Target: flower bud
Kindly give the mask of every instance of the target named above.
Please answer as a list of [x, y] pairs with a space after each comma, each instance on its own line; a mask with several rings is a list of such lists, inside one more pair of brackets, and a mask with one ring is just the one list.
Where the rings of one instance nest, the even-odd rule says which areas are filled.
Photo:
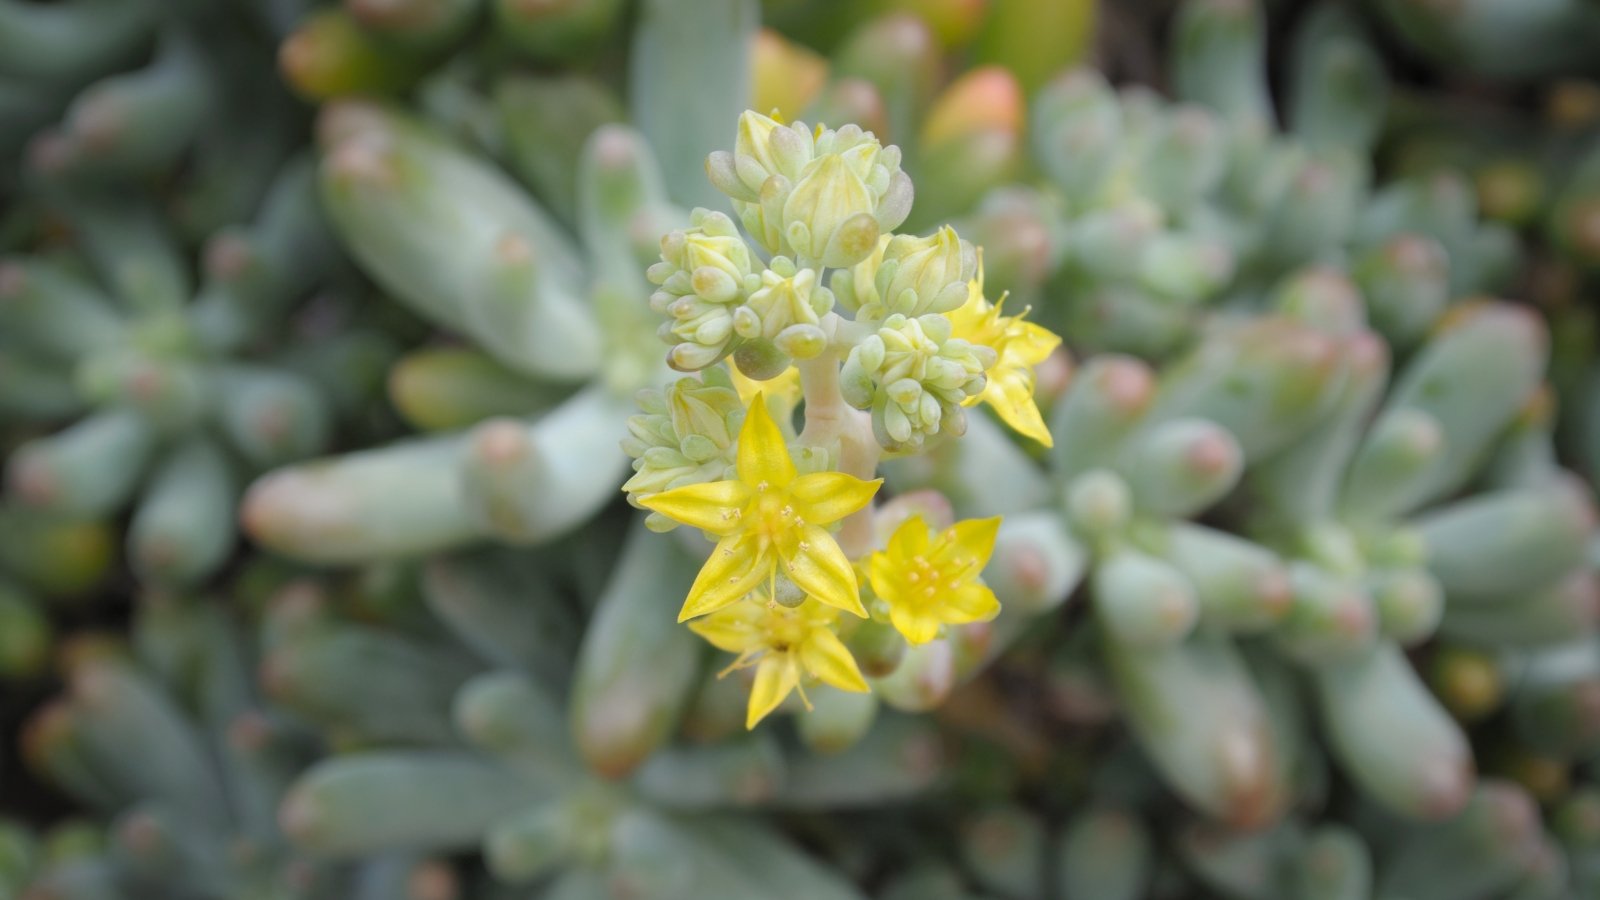
[[[830, 280], [832, 290], [840, 304], [846, 309], [854, 313], [865, 307], [880, 309], [879, 294], [875, 282], [876, 276], [882, 265], [886, 249], [894, 236], [885, 233], [865, 258], [853, 266], [835, 271]], [[882, 318], [882, 315], [873, 316], [859, 313], [858, 318]]]
[[849, 405], [862, 409], [870, 407], [872, 403], [874, 388], [870, 369], [864, 365], [861, 354], [853, 351], [847, 358], [840, 371], [841, 396]]
[[727, 303], [739, 296], [740, 283], [724, 269], [711, 266], [702, 266], [691, 272], [691, 288], [696, 295], [710, 302]]
[[854, 125], [813, 133], [802, 121], [786, 125], [759, 113], [747, 112], [741, 117], [733, 154], [713, 153], [706, 162], [708, 176], [714, 185], [733, 200], [734, 209], [750, 233], [772, 253], [798, 257], [808, 264], [839, 268], [852, 265], [872, 253], [880, 237], [903, 222], [910, 209], [913, 193], [909, 178], [900, 170], [901, 154], [896, 146], [883, 147], [873, 135]]
[[968, 283], [976, 274], [976, 254], [971, 245], [961, 240], [952, 228], [946, 226], [927, 238], [898, 234], [888, 244], [883, 254], [883, 263], [876, 274], [877, 292], [885, 311], [912, 316], [947, 312], [961, 306], [967, 299]]
[[797, 608], [808, 598], [807, 593], [786, 576], [779, 575], [774, 578], [774, 588], [771, 599], [783, 606], [790, 608]]
[[[630, 503], [638, 507], [640, 499], [680, 486], [724, 479], [734, 466], [736, 437], [743, 420], [744, 407], [734, 389], [707, 384], [696, 378], [681, 378], [662, 391], [648, 390], [639, 392], [638, 403], [642, 411], [627, 421], [629, 436], [622, 441], [622, 448], [633, 460], [634, 473], [623, 486]], [[677, 526], [671, 520], [652, 513], [648, 524], [653, 530], [664, 531]]]
[[667, 359], [668, 365], [675, 370], [685, 372], [699, 371], [716, 363], [724, 355], [719, 347], [690, 343], [681, 343], [676, 345], [669, 351]]
[[783, 207], [795, 183], [815, 155], [814, 137], [804, 123], [783, 124], [767, 116], [749, 110], [740, 117], [733, 154], [718, 151], [710, 155], [705, 166], [712, 185], [732, 199], [735, 211], [750, 233], [770, 252], [779, 253], [787, 249], [782, 240]]
[[[740, 180], [749, 190], [759, 192], [771, 175], [782, 175], [793, 181], [799, 177], [800, 169], [810, 160], [811, 136], [801, 123], [799, 128], [784, 125], [769, 117], [752, 111], [747, 111], [740, 116], [733, 157], [734, 168]], [[782, 141], [781, 152], [778, 141]]]
[[782, 213], [784, 204], [792, 190], [792, 182], [781, 175], [774, 175], [763, 184], [756, 203], [748, 203], [735, 200], [733, 205], [746, 229], [769, 251], [775, 253], [781, 252], [785, 246], [781, 232], [783, 222]]
[[914, 188], [909, 176], [901, 171], [897, 170], [892, 173], [887, 187], [879, 203], [877, 217], [880, 229], [886, 232], [892, 231], [903, 223], [909, 214], [914, 200]]
[[737, 202], [755, 203], [760, 195], [747, 186], [739, 177], [736, 169], [735, 158], [731, 152], [718, 150], [708, 155], [705, 165], [708, 179], [716, 189]]
[[732, 220], [723, 214], [696, 208], [691, 215], [691, 229], [671, 232], [661, 239], [661, 261], [649, 267], [646, 277], [660, 288], [650, 296], [650, 308], [672, 319], [659, 332], [664, 341], [674, 346], [668, 357], [669, 365], [681, 371], [696, 371], [713, 364], [730, 352], [737, 335], [734, 313], [746, 294], [746, 282], [753, 279], [751, 255]]
[[[800, 324], [817, 327], [821, 316], [833, 308], [834, 298], [831, 292], [819, 283], [818, 273], [812, 269], [797, 269], [786, 257], [776, 257], [770, 267], [761, 273], [760, 287], [751, 293], [744, 308], [751, 312], [757, 325], [754, 333], [740, 332], [747, 337], [759, 336], [774, 339], [791, 326]], [[742, 309], [739, 313], [743, 329], [751, 319]]]
[[872, 216], [873, 202], [867, 186], [841, 155], [829, 155], [818, 160], [795, 186], [783, 207], [784, 237], [800, 258], [819, 261], [822, 265], [840, 267], [854, 264], [869, 255], [877, 240], [877, 222]]
[[774, 343], [780, 351], [797, 360], [811, 359], [821, 354], [827, 347], [827, 337], [818, 325], [798, 324], [787, 327], [774, 338]]
[[681, 254], [678, 258], [667, 257], [667, 240], [663, 241], [663, 259], [682, 271], [692, 271], [703, 268], [709, 268], [724, 272], [736, 280], [751, 272], [752, 266], [748, 248], [738, 234], [733, 222], [725, 214], [698, 209], [691, 216], [692, 229], [686, 232], [674, 232], [668, 237], [681, 236], [681, 242], [673, 241], [673, 248]]
[[782, 353], [771, 340], [757, 339], [743, 342], [733, 354], [733, 361], [743, 375], [755, 381], [766, 381], [781, 375], [790, 365], [790, 358]]
[[740, 337], [749, 339], [759, 337], [761, 333], [762, 325], [760, 316], [750, 306], [741, 306], [735, 309], [733, 317], [734, 329]]
[[841, 371], [841, 390], [846, 401], [860, 408], [871, 408], [875, 436], [889, 450], [918, 449], [928, 437], [939, 433], [960, 434], [966, 429], [962, 401], [981, 392], [986, 384], [984, 371], [996, 361], [993, 349], [951, 337], [951, 323], [941, 315], [926, 315], [915, 318], [893, 313], [878, 330], [851, 350]]

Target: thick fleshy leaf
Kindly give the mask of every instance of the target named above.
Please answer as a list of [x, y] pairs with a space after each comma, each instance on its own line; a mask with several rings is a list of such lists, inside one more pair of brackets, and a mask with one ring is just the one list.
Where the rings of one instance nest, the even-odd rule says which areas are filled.
[[853, 567], [832, 536], [826, 530], [809, 524], [796, 535], [788, 535], [779, 547], [785, 574], [798, 586], [820, 602], [865, 618], [866, 612], [860, 601], [859, 590]]
[[762, 659], [758, 666], [747, 709], [747, 729], [751, 729], [778, 706], [798, 684], [798, 668], [792, 654], [772, 654]]
[[678, 618], [679, 622], [711, 613], [738, 600], [770, 577], [777, 560], [768, 553], [762, 553], [758, 541], [753, 537], [737, 535], [721, 539], [698, 574]]
[[806, 671], [825, 683], [845, 691], [865, 692], [869, 689], [853, 657], [834, 632], [820, 627], [811, 630], [800, 648], [800, 662]]
[[719, 481], [687, 485], [659, 493], [640, 500], [640, 505], [680, 523], [701, 529], [723, 537], [732, 534], [741, 527], [740, 513], [749, 498], [749, 488], [737, 481]]
[[688, 627], [717, 648], [730, 653], [741, 654], [762, 644], [764, 640], [759, 628], [759, 621], [766, 613], [762, 604], [748, 600], [727, 606], [722, 609], [688, 623]]
[[736, 468], [740, 480], [753, 491], [764, 483], [772, 488], [786, 488], [796, 479], [796, 469], [791, 458], [782, 432], [769, 413], [763, 394], [757, 394], [749, 408], [740, 432], [736, 454]]
[[923, 644], [935, 639], [942, 623], [938, 617], [930, 615], [906, 603], [890, 607], [891, 622], [909, 644]]
[[799, 476], [790, 487], [790, 494], [795, 502], [797, 515], [809, 524], [825, 525], [838, 521], [868, 505], [882, 483], [882, 479], [864, 481], [844, 473], [830, 471]]

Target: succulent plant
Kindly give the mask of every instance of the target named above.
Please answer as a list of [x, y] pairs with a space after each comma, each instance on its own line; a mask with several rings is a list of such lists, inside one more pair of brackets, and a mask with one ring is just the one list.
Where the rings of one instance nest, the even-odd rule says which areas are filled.
[[[241, 513], [251, 536], [276, 551], [323, 562], [351, 562], [437, 551], [489, 538], [524, 544], [548, 540], [583, 523], [616, 495], [627, 461], [616, 449], [636, 391], [650, 382], [661, 364], [651, 349], [643, 272], [661, 222], [676, 214], [668, 193], [679, 194], [682, 179], [665, 180], [656, 156], [677, 160], [703, 140], [694, 124], [710, 110], [743, 104], [741, 80], [721, 73], [742, 59], [694, 52], [680, 29], [696, 30], [714, 46], [736, 46], [754, 25], [741, 3], [726, 1], [682, 17], [646, 11], [633, 38], [634, 120], [644, 134], [609, 120], [607, 91], [580, 81], [534, 81], [509, 73], [495, 89], [512, 166], [573, 214], [565, 224], [464, 141], [399, 109], [359, 100], [339, 100], [323, 107], [318, 126], [321, 192], [336, 234], [359, 265], [384, 289], [426, 319], [477, 342], [478, 349], [426, 349], [400, 363], [390, 382], [395, 403], [412, 422], [447, 432], [272, 473], [253, 486]], [[554, 129], [575, 161], [541, 159], [548, 139], [540, 129]], [[671, 84], [697, 97], [687, 108], [663, 92]], [[582, 113], [554, 120], [569, 105]]]
[[[0, 734], [20, 733], [22, 772], [1, 747], [0, 896], [40, 900], [486, 900], [636, 898], [1572, 900], [1600, 893], [1600, 422], [1597, 311], [1595, 13], [1583, 0], [1323, 3], [970, 0], [235, 0], [0, 0], [0, 678]], [[64, 794], [36, 809], [32, 777]]]
[[0, 506], [0, 677], [27, 679], [45, 674], [51, 658], [55, 628], [51, 613], [83, 606], [92, 595], [103, 589], [113, 552], [114, 532], [103, 523], [67, 520], [43, 515], [11, 505]]
[[110, 638], [81, 638], [67, 646], [63, 663], [69, 691], [36, 712], [24, 736], [24, 748], [29, 764], [109, 822], [102, 843], [34, 865], [22, 896], [74, 898], [168, 897], [179, 898], [406, 898], [420, 900], [456, 896], [457, 875], [441, 863], [399, 853], [351, 866], [320, 862], [292, 852], [277, 826], [280, 792], [318, 749], [318, 737], [289, 716], [260, 702], [252, 685], [252, 652], [230, 613], [193, 601], [155, 594], [143, 599], [129, 648]]
[[1591, 399], [1597, 374], [1592, 360], [1600, 334], [1592, 295], [1600, 249], [1594, 238], [1600, 198], [1596, 191], [1599, 129], [1592, 82], [1569, 80], [1544, 86], [1538, 111], [1515, 105], [1507, 92], [1443, 99], [1419, 92], [1399, 98], [1385, 137], [1385, 150], [1396, 168], [1419, 177], [1470, 185], [1480, 210], [1514, 231], [1528, 263], [1519, 277], [1524, 298], [1538, 306], [1553, 323], [1553, 379], [1563, 403], [1558, 404], [1561, 451], [1593, 479], [1600, 471], [1600, 420]]
[[[729, 741], [744, 725], [743, 704], [708, 667], [700, 640], [661, 615], [692, 579], [694, 563], [671, 542], [636, 526], [620, 548], [601, 536], [617, 531], [615, 520], [604, 520], [538, 551], [481, 549], [436, 556], [421, 571], [421, 598], [376, 622], [361, 622], [326, 596], [302, 587], [273, 601], [262, 677], [275, 700], [353, 749], [317, 763], [290, 790], [279, 817], [296, 845], [318, 856], [355, 859], [404, 849], [427, 852], [481, 851], [490, 874], [508, 884], [543, 883], [574, 895], [725, 896], [858, 896], [841, 877], [775, 835], [769, 823], [743, 813], [853, 807], [909, 796], [933, 781], [939, 772], [939, 747], [929, 728], [909, 720], [881, 721], [858, 746], [830, 758], [763, 733]], [[597, 571], [613, 573], [602, 586], [591, 582]]]
[[[1553, 2], [1534, 5], [1494, 3], [1432, 4], [1418, 0], [1372, 0], [1367, 5], [1392, 34], [1411, 52], [1432, 64], [1466, 75], [1513, 82], [1528, 82], [1557, 76], [1596, 75], [1593, 52], [1600, 43], [1600, 17], [1582, 2]], [[1531, 46], [1540, 48], [1538, 53], [1526, 52]]]
[[[235, 550], [234, 512], [242, 480], [256, 470], [321, 451], [335, 435], [335, 414], [363, 402], [361, 373], [382, 367], [391, 342], [327, 298], [313, 315], [296, 321], [291, 314], [315, 292], [335, 287], [340, 257], [330, 243], [306, 162], [293, 159], [295, 118], [286, 97], [249, 68], [266, 28], [246, 17], [223, 17], [212, 39], [198, 40], [214, 13], [156, 4], [78, 2], [49, 6], [8, 3], [0, 10], [8, 40], [29, 46], [7, 56], [7, 70], [30, 85], [86, 83], [52, 126], [15, 132], [30, 137], [0, 271], [0, 348], [6, 428], [28, 428], [6, 463], [7, 491], [17, 504], [60, 517], [107, 520], [133, 505], [126, 555], [139, 578], [179, 587], [205, 581]], [[225, 111], [250, 104], [252, 147], [240, 152], [237, 119]], [[106, 74], [148, 52], [144, 67]], [[291, 334], [301, 347], [278, 347]]]
[[1001, 261], [997, 285], [1040, 307], [1041, 320], [1063, 333], [1074, 347], [1165, 358], [1188, 343], [1204, 320], [1268, 307], [1278, 299], [1315, 305], [1332, 293], [1359, 293], [1367, 299], [1372, 324], [1397, 350], [1409, 353], [1447, 302], [1504, 288], [1518, 261], [1516, 241], [1502, 224], [1477, 220], [1471, 196], [1457, 179], [1420, 177], [1376, 185], [1371, 153], [1379, 134], [1390, 89], [1388, 74], [1352, 13], [1328, 3], [1308, 13], [1298, 32], [1279, 114], [1264, 79], [1265, 14], [1253, 3], [1183, 3], [1175, 17], [1171, 70], [1179, 104], [1134, 85], [1115, 92], [1095, 71], [1076, 71], [1047, 84], [1035, 98], [1031, 141], [1038, 166], [1048, 178], [1043, 194], [1010, 186], [985, 199], [968, 228]]

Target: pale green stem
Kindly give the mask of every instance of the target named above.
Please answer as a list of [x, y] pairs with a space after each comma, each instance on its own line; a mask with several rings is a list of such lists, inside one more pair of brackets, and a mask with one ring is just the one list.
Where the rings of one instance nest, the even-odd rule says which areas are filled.
[[[845, 403], [840, 390], [838, 349], [829, 349], [817, 358], [797, 362], [805, 401], [805, 424], [798, 440], [801, 445], [830, 447], [837, 440], [839, 448], [839, 471], [868, 481], [875, 477], [881, 450], [872, 432], [869, 416]], [[871, 504], [843, 520], [838, 537], [841, 548], [849, 558], [856, 558], [870, 551], [873, 545], [873, 509]]]

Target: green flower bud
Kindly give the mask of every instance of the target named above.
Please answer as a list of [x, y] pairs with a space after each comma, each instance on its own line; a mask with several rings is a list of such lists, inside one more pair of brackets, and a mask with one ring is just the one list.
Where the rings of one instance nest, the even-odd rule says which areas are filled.
[[[642, 413], [627, 420], [629, 436], [622, 441], [622, 448], [633, 460], [634, 475], [623, 485], [630, 503], [638, 507], [640, 499], [683, 485], [722, 480], [731, 476], [735, 462], [734, 448], [745, 410], [736, 392], [729, 387], [707, 384], [696, 378], [682, 378], [669, 385], [665, 391], [641, 390], [637, 399]], [[677, 526], [670, 520], [653, 513], [646, 522], [653, 530], [665, 531]]]
[[878, 242], [878, 225], [872, 214], [872, 197], [866, 185], [840, 155], [821, 157], [794, 188], [783, 206], [784, 237], [788, 245], [802, 258], [819, 261], [826, 266], [848, 266], [867, 256]]
[[892, 450], [915, 450], [929, 437], [942, 432], [958, 435], [966, 431], [962, 401], [982, 391], [986, 383], [984, 372], [996, 362], [993, 349], [951, 337], [951, 322], [938, 314], [912, 318], [899, 313], [890, 315], [876, 332], [853, 347], [841, 371], [841, 390], [846, 401], [860, 408], [871, 408], [875, 435], [883, 446]]
[[783, 124], [767, 116], [747, 110], [740, 118], [733, 152], [717, 151], [709, 156], [706, 164], [707, 174], [713, 185], [732, 200], [735, 211], [750, 233], [771, 252], [778, 253], [785, 250], [781, 235], [783, 206], [805, 167], [813, 158], [815, 149], [812, 132], [802, 123]]
[[778, 341], [780, 349], [794, 358], [810, 358], [825, 348], [825, 339], [819, 327], [820, 318], [834, 307], [833, 293], [821, 284], [816, 270], [798, 269], [790, 259], [779, 256], [760, 276], [760, 287], [750, 293], [748, 300], [734, 317], [734, 326], [740, 336], [746, 338], [764, 337], [775, 341], [793, 326], [809, 326], [809, 330], [790, 333], [789, 342], [800, 341], [806, 348], [817, 342], [810, 339], [814, 336], [820, 343], [806, 356], [797, 355]]
[[[884, 234], [880, 238], [876, 246], [864, 259], [853, 266], [840, 269], [832, 273], [830, 284], [838, 302], [846, 309], [854, 313], [869, 305], [881, 306], [875, 282], [876, 276], [882, 266], [885, 252], [894, 235]], [[862, 315], [857, 316], [864, 319], [869, 317]]]
[[808, 594], [787, 577], [780, 575], [775, 578], [772, 599], [776, 602], [788, 608], [794, 608], [799, 606], [807, 600]]
[[894, 313], [911, 316], [948, 312], [961, 306], [968, 299], [969, 283], [976, 275], [977, 262], [975, 248], [958, 237], [952, 228], [945, 226], [929, 237], [897, 235], [887, 242], [881, 254], [874, 254], [856, 267], [858, 271], [869, 264], [877, 269], [872, 274], [872, 300], [861, 304], [861, 316], [875, 321]]
[[811, 359], [821, 354], [827, 348], [827, 337], [820, 327], [807, 324], [797, 324], [786, 328], [774, 338], [774, 345], [789, 357], [799, 360]]
[[815, 148], [811, 133], [804, 123], [783, 124], [767, 116], [749, 110], [740, 116], [733, 157], [734, 170], [743, 186], [753, 193], [758, 192], [772, 175], [780, 175], [793, 182], [799, 178], [802, 170], [812, 159]]
[[739, 217], [751, 234], [772, 253], [799, 257], [812, 264], [845, 268], [872, 253], [880, 235], [892, 231], [909, 213], [913, 193], [909, 178], [900, 170], [901, 154], [896, 146], [883, 147], [872, 134], [850, 124], [836, 131], [823, 129], [814, 134], [802, 121], [786, 125], [751, 111], [741, 117], [733, 153], [717, 152], [707, 158], [706, 171], [713, 185], [729, 196]]
[[698, 371], [715, 364], [726, 354], [727, 342], [708, 344], [687, 341], [676, 345], [669, 351], [667, 358], [668, 365], [678, 371]]
[[667, 233], [661, 240], [661, 261], [651, 266], [645, 274], [659, 288], [650, 297], [651, 309], [670, 318], [658, 331], [663, 341], [674, 346], [667, 357], [670, 365], [682, 371], [696, 371], [718, 362], [730, 352], [736, 339], [735, 311], [755, 279], [750, 252], [729, 216], [696, 208], [691, 215], [692, 228]]
[[776, 378], [789, 368], [792, 363], [791, 359], [778, 348], [773, 341], [758, 338], [741, 343], [731, 358], [741, 373], [752, 380], [764, 381]]
[[792, 182], [780, 174], [769, 178], [763, 185], [756, 203], [744, 203], [735, 199], [733, 205], [747, 229], [765, 248], [774, 253], [783, 252], [787, 246], [782, 236], [783, 207], [793, 187]]

